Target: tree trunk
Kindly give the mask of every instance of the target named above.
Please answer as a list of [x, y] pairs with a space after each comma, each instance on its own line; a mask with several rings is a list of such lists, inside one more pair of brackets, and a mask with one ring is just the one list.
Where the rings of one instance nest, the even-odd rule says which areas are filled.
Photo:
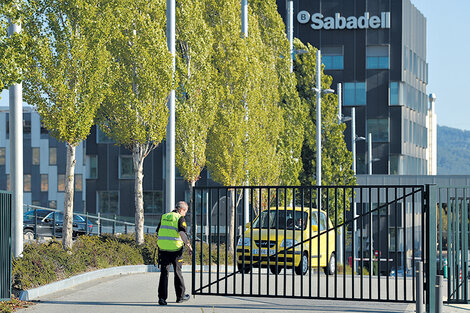
[[73, 209], [74, 187], [74, 171], [76, 162], [75, 155], [76, 149], [76, 145], [67, 143], [66, 145], [67, 153], [66, 167], [65, 188], [64, 214], [62, 232], [63, 239], [62, 241], [64, 250], [72, 249], [73, 223]]
[[[193, 200], [194, 193], [194, 189], [196, 182], [196, 180], [189, 182], [190, 195], [189, 206], [189, 211], [190, 215], [189, 220], [193, 221], [192, 220], [191, 214], [195, 214], [195, 210], [193, 206], [194, 205]], [[188, 223], [188, 220], [185, 221]], [[191, 228], [193, 226], [192, 224]]]
[[143, 196], [143, 162], [145, 157], [142, 151], [142, 147], [138, 145], [133, 148], [133, 158], [135, 181], [135, 236], [136, 244], [140, 245], [144, 244], [144, 219]]

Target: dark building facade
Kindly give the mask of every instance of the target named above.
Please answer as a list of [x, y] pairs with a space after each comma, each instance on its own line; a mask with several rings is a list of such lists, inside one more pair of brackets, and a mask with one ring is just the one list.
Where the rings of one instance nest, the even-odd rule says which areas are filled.
[[[409, 0], [295, 0], [294, 5], [294, 36], [305, 43], [309, 43], [321, 50], [325, 73], [333, 77], [333, 88], [341, 82], [343, 91], [343, 115], [348, 116], [351, 112], [351, 106], [356, 108], [356, 135], [366, 137], [368, 133], [372, 133], [372, 146], [373, 174], [427, 174], [427, 131], [426, 124], [427, 104], [426, 87], [428, 80], [428, 66], [426, 62], [426, 19], [412, 4]], [[367, 142], [357, 141], [357, 174], [366, 174], [367, 150]], [[278, 0], [279, 13], [286, 19], [286, 0]], [[345, 139], [351, 151], [351, 122], [348, 122]]]

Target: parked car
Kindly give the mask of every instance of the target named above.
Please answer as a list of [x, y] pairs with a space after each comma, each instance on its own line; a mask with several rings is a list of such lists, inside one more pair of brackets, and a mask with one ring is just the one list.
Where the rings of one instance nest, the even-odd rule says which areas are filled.
[[[308, 208], [295, 207], [295, 208], [280, 209], [272, 208], [268, 210], [264, 210], [255, 219], [252, 224], [247, 223], [244, 238], [240, 238], [237, 245], [237, 264], [240, 271], [247, 273], [255, 266], [268, 267], [268, 253], [269, 255], [269, 267], [272, 273], [277, 274], [284, 268], [294, 268], [297, 275], [305, 275], [310, 267], [322, 267], [326, 274], [333, 274], [336, 270], [335, 265], [335, 232], [332, 225], [324, 211], [313, 210], [310, 217]], [[318, 224], [318, 214], [320, 214], [320, 228]]]
[[[43, 209], [37, 209], [24, 213], [23, 218], [24, 239], [29, 240], [34, 239], [35, 227], [36, 226], [37, 237], [54, 237], [58, 238], [62, 237], [63, 217], [63, 212], [54, 212]], [[90, 221], [86, 222], [85, 218], [79, 215], [73, 214], [73, 220], [72, 233], [73, 237], [77, 237], [77, 236], [92, 232], [94, 224]], [[37, 221], [35, 224], [35, 216], [37, 216]], [[53, 225], [55, 221], [55, 225]]]

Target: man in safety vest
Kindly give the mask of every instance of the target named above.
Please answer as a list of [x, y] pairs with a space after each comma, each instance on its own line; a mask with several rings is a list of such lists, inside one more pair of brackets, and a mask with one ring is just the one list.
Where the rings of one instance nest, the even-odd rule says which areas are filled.
[[160, 266], [161, 272], [158, 290], [159, 305], [167, 305], [166, 300], [168, 296], [168, 278], [170, 265], [173, 265], [175, 276], [176, 303], [180, 303], [189, 300], [189, 294], [185, 294], [185, 287], [182, 272], [182, 259], [184, 246], [186, 245], [190, 254], [192, 253], [192, 248], [187, 236], [187, 225], [184, 217], [188, 210], [187, 202], [181, 201], [176, 204], [176, 209], [169, 213], [164, 214], [161, 219], [160, 223], [157, 228], [157, 234], [158, 238], [157, 243], [159, 250], [159, 257], [158, 262]]

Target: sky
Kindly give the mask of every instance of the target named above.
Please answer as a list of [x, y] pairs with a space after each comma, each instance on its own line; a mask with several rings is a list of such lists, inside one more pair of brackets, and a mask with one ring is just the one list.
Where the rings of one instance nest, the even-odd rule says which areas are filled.
[[[470, 94], [466, 95], [464, 91], [470, 91], [470, 19], [468, 15], [470, 11], [470, 0], [410, 0], [423, 14], [427, 20], [427, 62], [429, 66], [429, 83], [427, 87], [427, 93], [436, 93], [436, 107], [437, 121], [439, 125], [462, 129], [470, 131]], [[8, 106], [8, 92], [2, 92], [0, 102], [0, 106]]]

